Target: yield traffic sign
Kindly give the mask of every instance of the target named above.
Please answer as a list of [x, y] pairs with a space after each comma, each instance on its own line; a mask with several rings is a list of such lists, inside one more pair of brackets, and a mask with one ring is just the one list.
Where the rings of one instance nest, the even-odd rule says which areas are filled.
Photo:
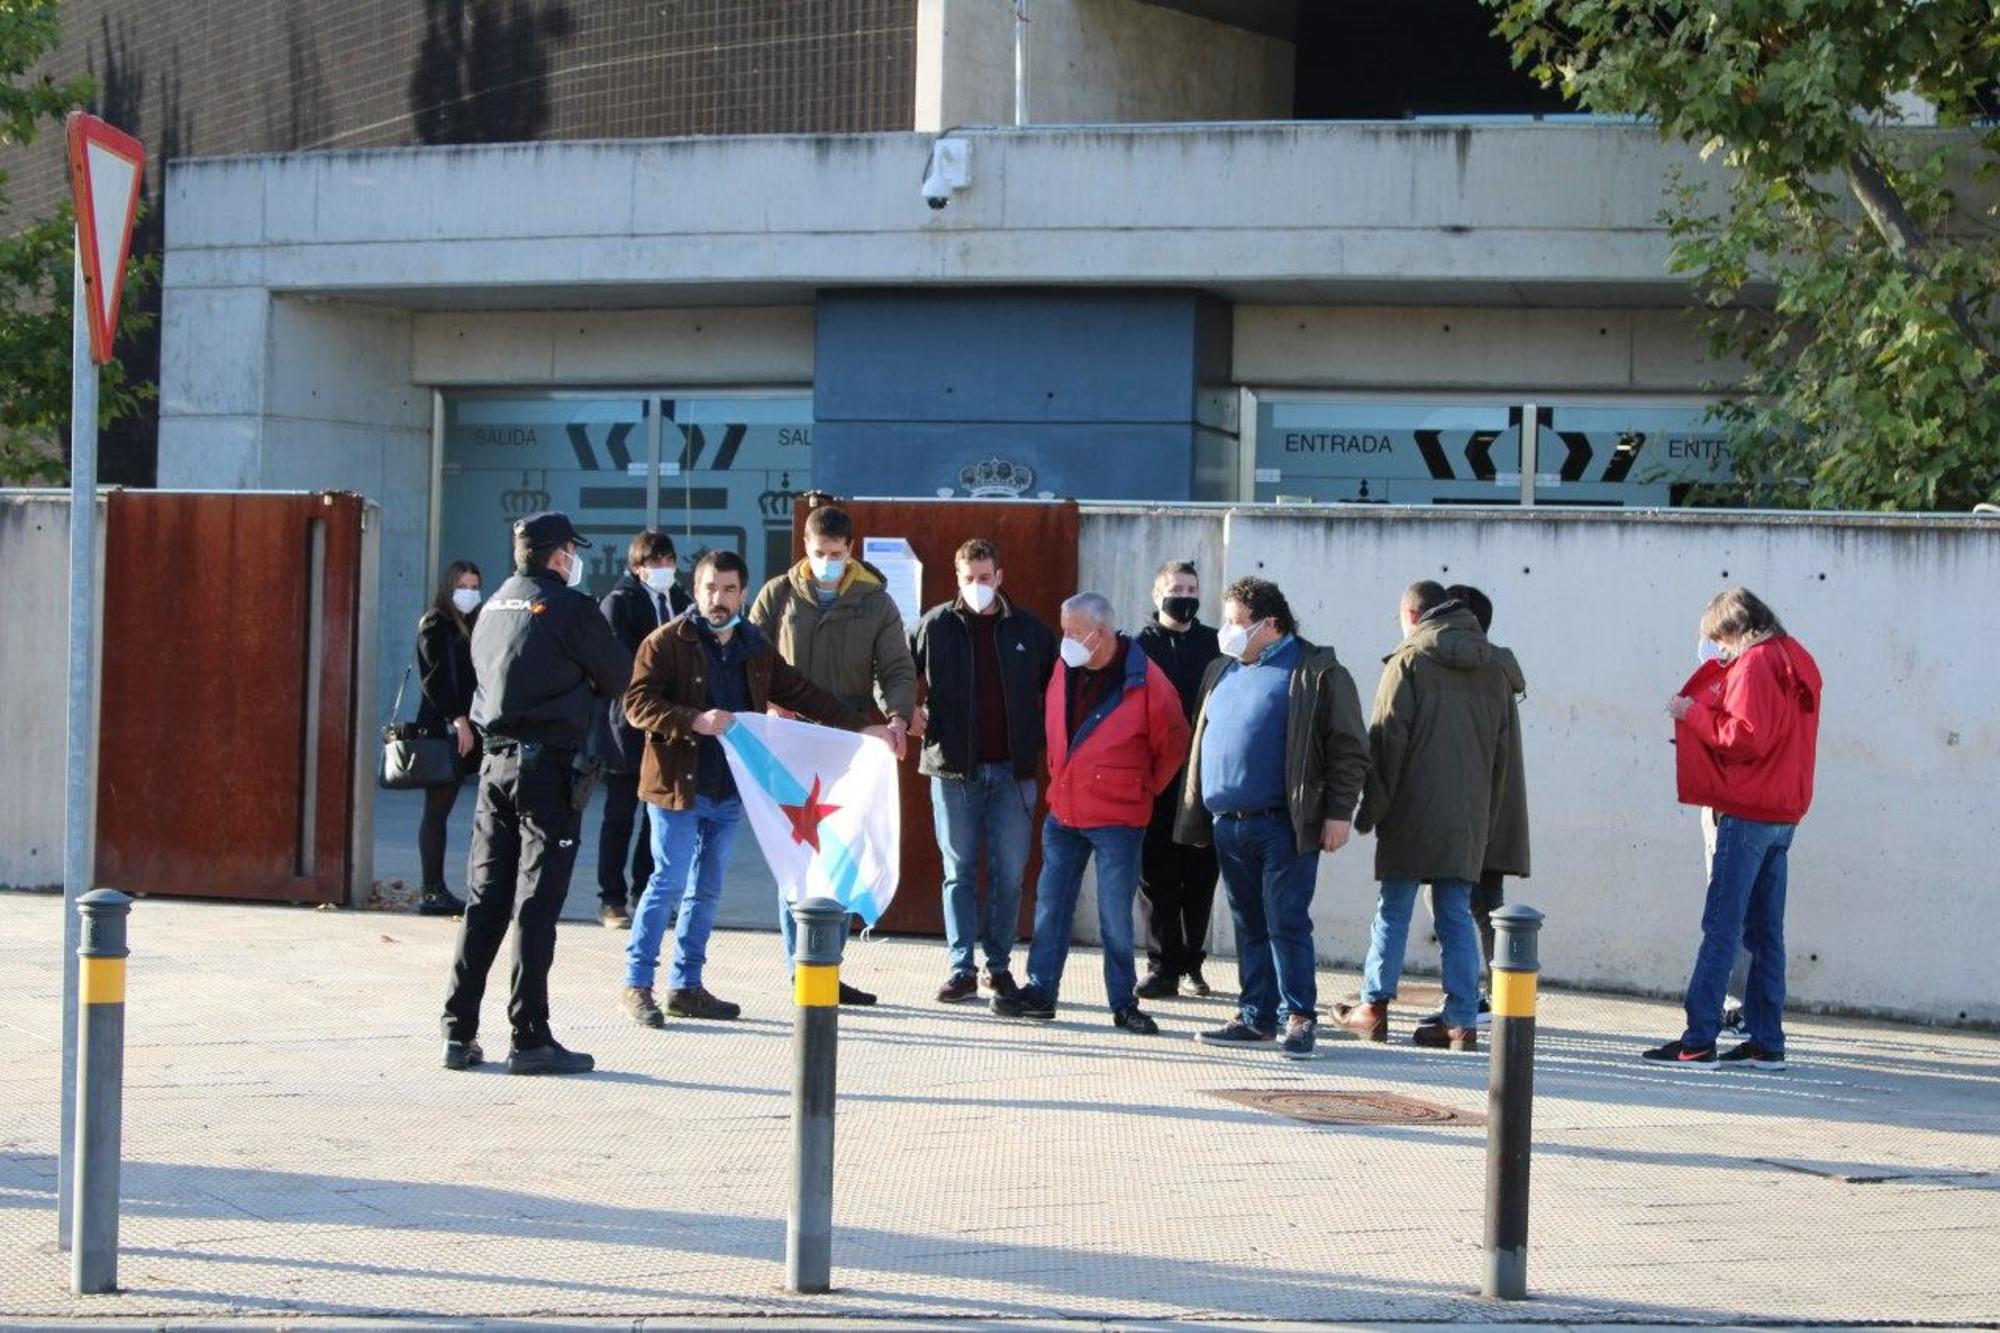
[[88, 113], [71, 112], [67, 120], [68, 152], [92, 358], [100, 366], [110, 360], [139, 195], [145, 150], [138, 140]]

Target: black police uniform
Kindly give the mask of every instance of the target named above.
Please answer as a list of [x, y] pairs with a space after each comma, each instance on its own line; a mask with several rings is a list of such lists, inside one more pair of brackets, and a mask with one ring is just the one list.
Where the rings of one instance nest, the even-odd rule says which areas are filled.
[[[470, 716], [485, 739], [467, 880], [467, 900], [442, 1021], [447, 1042], [470, 1042], [476, 1035], [487, 976], [512, 917], [516, 930], [510, 1017], [516, 1051], [549, 1046], [547, 976], [553, 957], [556, 929], [575, 859], [581, 822], [576, 758], [584, 747], [593, 714], [628, 687], [632, 659], [590, 598], [553, 573], [539, 570], [510, 576], [481, 609], [471, 642], [476, 688]], [[544, 513], [516, 524], [538, 548], [580, 538], [565, 515]]]

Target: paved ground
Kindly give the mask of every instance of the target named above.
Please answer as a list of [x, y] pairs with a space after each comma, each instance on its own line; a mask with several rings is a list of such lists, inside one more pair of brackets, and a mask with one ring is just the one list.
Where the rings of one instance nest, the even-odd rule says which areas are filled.
[[1144, 1324], [1149, 1321], [1988, 1322], [2000, 1317], [2000, 1075], [1992, 1036], [1809, 1019], [1793, 1029], [1793, 1073], [1681, 1075], [1634, 1065], [1637, 1044], [1676, 1026], [1667, 1005], [1558, 993], [1543, 1002], [1530, 1304], [1500, 1307], [1477, 1300], [1484, 1140], [1466, 1126], [1335, 1128], [1302, 1125], [1213, 1095], [1228, 1089], [1388, 1091], [1475, 1113], [1482, 1108], [1485, 1058], [1340, 1043], [1312, 1066], [1202, 1049], [1187, 1036], [1228, 1011], [1223, 1001], [1161, 1003], [1166, 1036], [1133, 1039], [1104, 1023], [1095, 954], [1078, 952], [1061, 1020], [1039, 1027], [930, 1003], [940, 951], [927, 941], [856, 941], [848, 973], [886, 995], [884, 1008], [843, 1014], [835, 1295], [797, 1299], [780, 1291], [788, 1140], [789, 1014], [774, 936], [730, 932], [716, 945], [712, 988], [747, 1005], [743, 1022], [641, 1030], [614, 1008], [621, 936], [591, 926], [566, 929], [553, 978], [558, 1034], [597, 1055], [602, 1073], [578, 1080], [532, 1080], [438, 1069], [434, 1019], [453, 923], [385, 914], [143, 901], [133, 917], [122, 1295], [80, 1302], [65, 1295], [66, 1261], [52, 1251], [59, 912], [52, 897], [0, 896], [0, 1318], [72, 1321], [459, 1315], [507, 1320], [671, 1318], [676, 1328], [732, 1316]]

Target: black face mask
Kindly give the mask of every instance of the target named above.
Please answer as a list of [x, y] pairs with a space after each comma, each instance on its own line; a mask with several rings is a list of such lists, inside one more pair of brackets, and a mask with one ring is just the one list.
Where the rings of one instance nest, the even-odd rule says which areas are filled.
[[1199, 607], [1199, 598], [1192, 596], [1172, 596], [1162, 599], [1161, 608], [1166, 616], [1178, 623], [1186, 624], [1194, 621]]

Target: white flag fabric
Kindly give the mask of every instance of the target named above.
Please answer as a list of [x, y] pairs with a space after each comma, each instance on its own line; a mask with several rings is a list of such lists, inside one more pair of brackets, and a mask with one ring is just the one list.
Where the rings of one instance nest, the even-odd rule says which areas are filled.
[[852, 732], [759, 714], [739, 713], [721, 740], [749, 822], [782, 893], [789, 902], [812, 896], [831, 896], [872, 927], [887, 908], [897, 888], [900, 851], [900, 813], [894, 752], [881, 741]]

